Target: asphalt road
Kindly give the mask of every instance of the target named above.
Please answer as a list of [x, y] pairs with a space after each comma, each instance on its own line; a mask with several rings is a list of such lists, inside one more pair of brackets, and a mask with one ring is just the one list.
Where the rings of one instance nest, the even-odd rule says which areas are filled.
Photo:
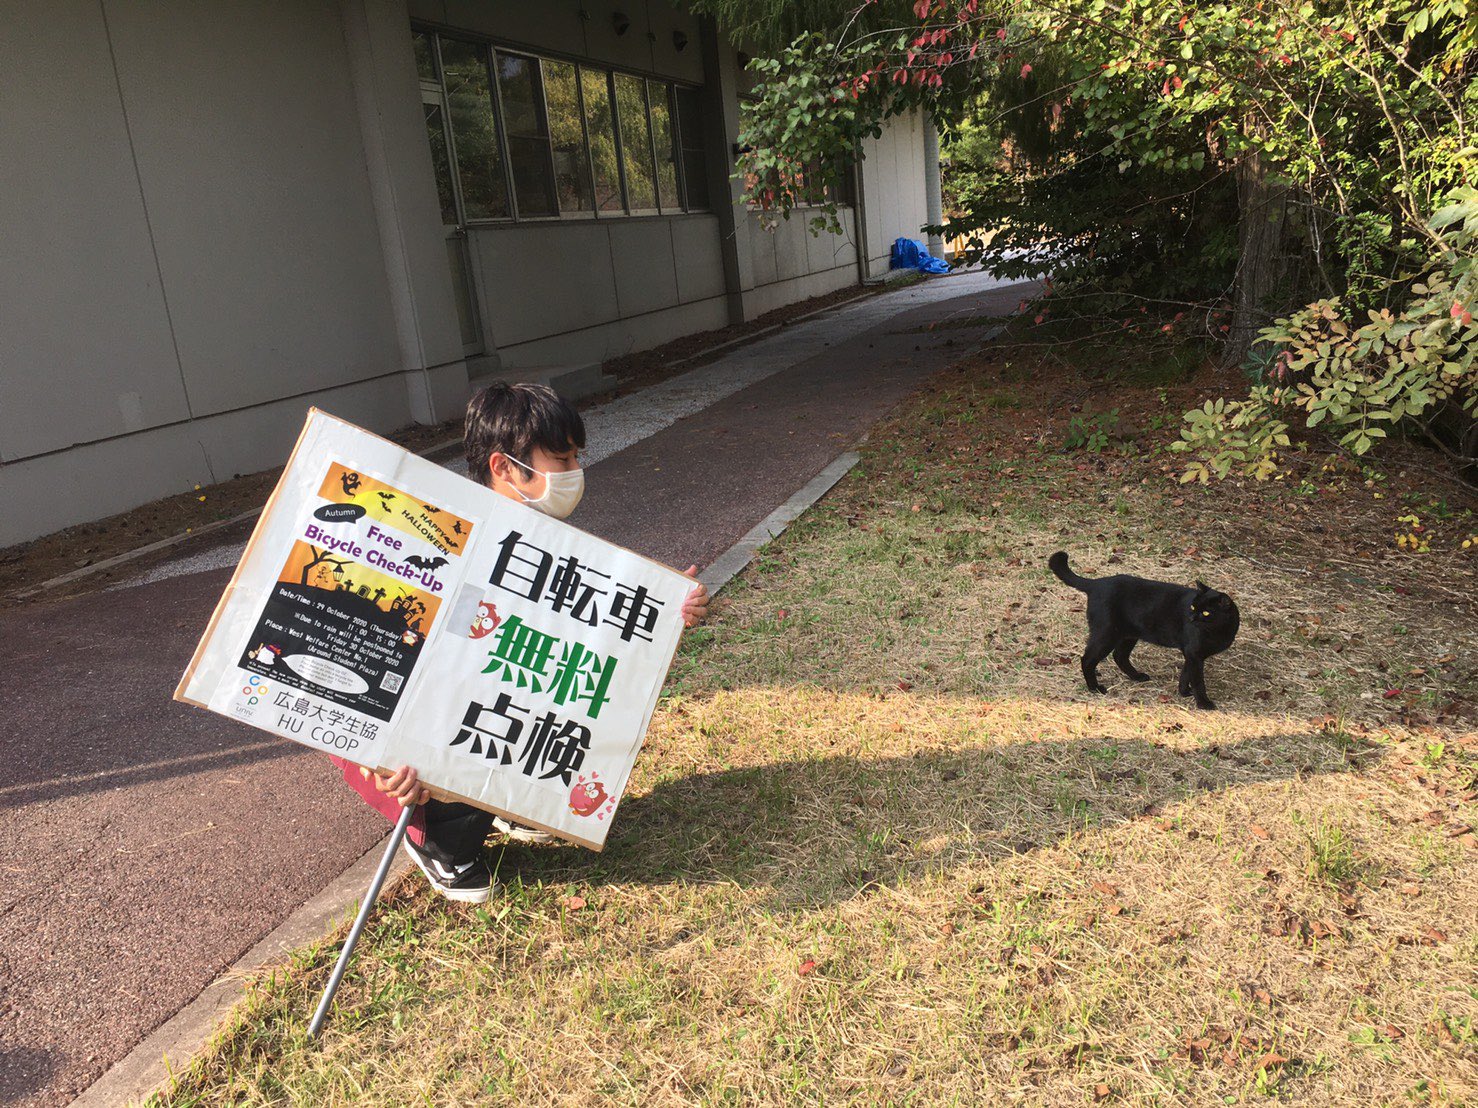
[[[169, 699], [231, 571], [213, 568], [0, 614], [0, 766], [0, 1048], [0, 1104], [42, 1108], [64, 1105], [379, 839], [387, 826], [349, 792], [323, 756]], [[834, 335], [793, 363], [628, 446], [589, 468], [586, 500], [570, 522], [677, 568], [706, 565], [809, 480], [916, 387], [983, 337], [983, 329], [917, 330], [932, 319], [1009, 312], [1022, 296], [1022, 286], [1002, 288], [953, 277], [847, 308], [816, 322]], [[735, 369], [764, 351], [732, 354]]]

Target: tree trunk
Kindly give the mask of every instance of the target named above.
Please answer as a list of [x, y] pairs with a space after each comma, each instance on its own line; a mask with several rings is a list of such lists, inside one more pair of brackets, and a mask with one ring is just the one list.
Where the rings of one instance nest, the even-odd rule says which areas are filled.
[[[1241, 365], [1253, 351], [1259, 329], [1268, 325], [1282, 306], [1275, 297], [1285, 274], [1288, 185], [1270, 180], [1269, 169], [1259, 149], [1254, 146], [1243, 153], [1236, 169], [1239, 201], [1238, 260], [1233, 295], [1233, 315], [1221, 362], [1223, 370]], [[1249, 134], [1261, 130], [1259, 123], [1248, 123]]]
[[303, 567], [301, 578], [301, 585], [307, 588], [310, 571], [328, 557], [327, 550], [321, 552], [311, 545], [308, 547], [314, 556], [312, 560]]

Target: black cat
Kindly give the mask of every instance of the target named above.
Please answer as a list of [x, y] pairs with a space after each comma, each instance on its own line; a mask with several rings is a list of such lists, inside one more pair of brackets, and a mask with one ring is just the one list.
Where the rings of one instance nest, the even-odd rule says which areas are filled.
[[1181, 650], [1185, 659], [1179, 678], [1180, 696], [1194, 695], [1198, 708], [1215, 709], [1204, 688], [1204, 659], [1229, 649], [1239, 629], [1240, 613], [1232, 598], [1197, 581], [1195, 589], [1123, 574], [1095, 579], [1085, 578], [1070, 571], [1066, 552], [1057, 552], [1048, 559], [1049, 569], [1066, 584], [1087, 594], [1089, 637], [1082, 659], [1082, 671], [1089, 690], [1106, 693], [1097, 676], [1097, 665], [1111, 653], [1116, 664], [1133, 681], [1150, 679], [1132, 665], [1130, 654], [1139, 641]]

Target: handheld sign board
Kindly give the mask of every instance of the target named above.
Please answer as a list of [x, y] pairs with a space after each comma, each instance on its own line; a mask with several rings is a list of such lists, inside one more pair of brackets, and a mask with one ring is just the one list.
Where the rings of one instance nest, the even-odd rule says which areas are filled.
[[693, 582], [677, 572], [531, 509], [314, 408], [174, 697], [372, 769], [410, 765], [440, 797], [462, 800], [596, 850], [602, 848], [682, 631], [681, 606]]

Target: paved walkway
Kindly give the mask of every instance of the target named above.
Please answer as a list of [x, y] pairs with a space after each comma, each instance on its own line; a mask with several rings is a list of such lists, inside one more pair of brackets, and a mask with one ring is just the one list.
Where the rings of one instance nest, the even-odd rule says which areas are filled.
[[[0, 873], [0, 1103], [39, 1108], [65, 1104], [383, 835], [386, 826], [344, 789], [323, 757], [169, 700], [239, 553], [239, 535], [174, 559], [111, 591], [0, 614], [0, 716], [11, 724], [0, 738]], [[920, 330], [930, 320], [1009, 312], [1023, 293], [981, 274], [962, 274], [862, 301], [743, 348], [708, 366], [588, 412], [588, 496], [571, 522], [671, 565], [708, 564], [810, 479], [920, 383], [984, 338], [985, 328]]]

